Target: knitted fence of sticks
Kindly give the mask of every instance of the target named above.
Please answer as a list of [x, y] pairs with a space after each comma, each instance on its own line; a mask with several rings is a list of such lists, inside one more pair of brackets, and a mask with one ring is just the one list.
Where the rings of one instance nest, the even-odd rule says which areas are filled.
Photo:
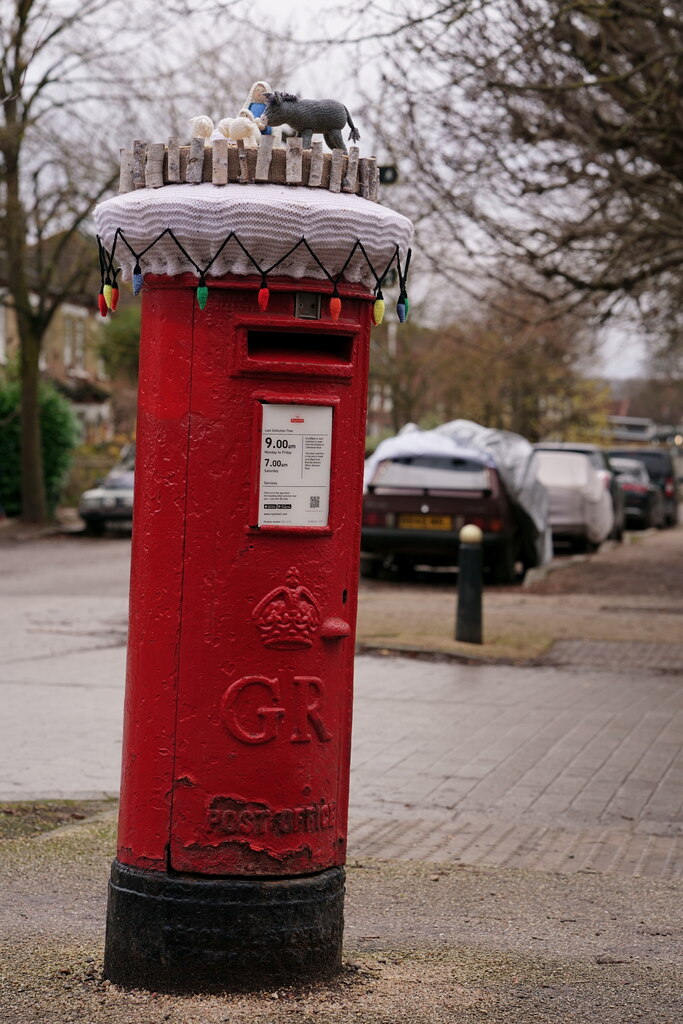
[[190, 146], [180, 146], [177, 138], [170, 138], [167, 144], [136, 140], [130, 150], [121, 149], [119, 194], [123, 194], [142, 188], [159, 188], [171, 184], [199, 184], [206, 181], [220, 187], [231, 183], [269, 183], [325, 189], [335, 193], [351, 193], [374, 202], [378, 199], [379, 173], [376, 157], [360, 158], [358, 146], [351, 146], [348, 155], [339, 150], [323, 154], [321, 141], [312, 142], [310, 149], [303, 150], [301, 138], [289, 138], [285, 148], [274, 147], [272, 136], [263, 136], [258, 147], [248, 148], [231, 143], [227, 139], [215, 140], [208, 146], [202, 138], [194, 138]]

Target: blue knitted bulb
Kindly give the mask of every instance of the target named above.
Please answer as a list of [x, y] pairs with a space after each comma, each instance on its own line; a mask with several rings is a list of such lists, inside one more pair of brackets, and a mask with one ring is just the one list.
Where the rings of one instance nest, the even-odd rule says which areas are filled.
[[140, 268], [137, 264], [134, 268], [132, 281], [133, 287], [133, 291], [134, 295], [138, 295], [142, 288], [143, 284], [143, 276]]
[[402, 297], [400, 297], [396, 307], [397, 316], [400, 323], [404, 323], [406, 319], [407, 314], [406, 305]]

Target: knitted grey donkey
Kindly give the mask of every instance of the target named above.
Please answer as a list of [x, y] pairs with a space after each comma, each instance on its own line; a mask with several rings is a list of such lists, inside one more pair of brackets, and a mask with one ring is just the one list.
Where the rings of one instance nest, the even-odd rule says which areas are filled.
[[266, 93], [267, 106], [262, 116], [269, 126], [290, 125], [302, 139], [302, 146], [305, 150], [310, 148], [313, 133], [322, 133], [326, 143], [330, 149], [340, 149], [347, 153], [341, 130], [347, 123], [351, 130], [349, 139], [354, 142], [358, 141], [360, 136], [346, 107], [340, 102], [329, 99], [319, 101], [300, 99], [295, 95], [275, 91], [271, 93]]

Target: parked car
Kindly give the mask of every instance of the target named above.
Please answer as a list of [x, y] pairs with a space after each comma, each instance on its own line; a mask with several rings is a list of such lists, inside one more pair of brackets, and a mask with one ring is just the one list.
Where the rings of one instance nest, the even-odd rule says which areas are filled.
[[120, 460], [107, 475], [104, 480], [82, 494], [79, 502], [78, 511], [85, 524], [86, 532], [94, 536], [100, 536], [109, 528], [131, 528], [133, 515], [134, 465], [135, 452], [134, 445], [128, 445], [122, 451]]
[[553, 543], [569, 543], [574, 550], [586, 551], [595, 550], [609, 535], [614, 523], [614, 515], [611, 494], [594, 468], [588, 455], [580, 452], [561, 450], [549, 450], [541, 448], [535, 451], [536, 470], [538, 477], [549, 492], [550, 510], [549, 516], [553, 537]]
[[609, 461], [617, 474], [618, 480], [626, 500], [626, 523], [631, 528], [663, 527], [664, 522], [664, 501], [662, 492], [651, 479], [645, 465], [637, 460], [615, 456]]
[[403, 568], [421, 564], [432, 566], [457, 565], [460, 529], [466, 524], [474, 524], [482, 528], [484, 564], [491, 582], [506, 583], [515, 581], [518, 562], [525, 565], [536, 564], [526, 547], [518, 509], [511, 499], [496, 468], [484, 453], [471, 452], [462, 456], [415, 454], [384, 459], [377, 464], [367, 484], [363, 502], [361, 572], [364, 576], [374, 576], [384, 564]]
[[678, 521], [679, 487], [676, 475], [673, 455], [667, 449], [635, 448], [616, 448], [609, 451], [609, 457], [623, 457], [636, 460], [642, 463], [646, 468], [652, 481], [658, 486], [662, 493], [664, 502], [664, 526], [674, 526]]
[[609, 538], [622, 541], [626, 522], [625, 508], [626, 504], [624, 493], [618, 482], [617, 476], [607, 452], [596, 445], [571, 442], [542, 442], [533, 446], [538, 450], [553, 450], [577, 452], [587, 455], [596, 472], [610, 493], [612, 500], [614, 516], [614, 522]]

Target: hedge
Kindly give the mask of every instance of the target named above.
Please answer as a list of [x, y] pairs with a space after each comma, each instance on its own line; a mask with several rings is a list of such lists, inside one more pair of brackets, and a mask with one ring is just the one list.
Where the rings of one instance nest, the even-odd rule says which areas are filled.
[[[39, 396], [44, 478], [49, 515], [53, 514], [58, 502], [65, 475], [70, 463], [72, 451], [79, 438], [79, 428], [78, 421], [69, 403], [49, 384], [41, 382]], [[0, 382], [0, 505], [7, 516], [13, 517], [21, 515], [20, 406], [20, 385], [18, 381]]]

